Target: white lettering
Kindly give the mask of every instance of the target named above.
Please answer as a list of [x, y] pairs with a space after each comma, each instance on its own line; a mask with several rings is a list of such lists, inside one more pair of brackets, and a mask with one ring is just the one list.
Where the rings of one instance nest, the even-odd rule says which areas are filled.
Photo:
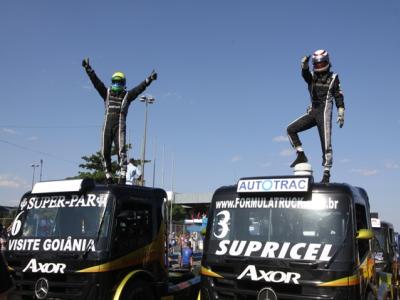
[[[281, 271], [269, 271], [267, 272], [263, 270], [257, 270], [255, 265], [248, 265], [243, 271], [237, 278], [239, 280], [245, 277], [251, 278], [249, 280], [256, 281], [263, 280], [267, 282], [282, 283], [288, 283], [292, 282], [295, 284], [299, 284], [299, 280], [301, 276], [299, 273], [291, 272], [286, 273]], [[260, 274], [260, 276], [257, 275]]]
[[28, 270], [29, 270], [34, 273], [39, 273], [37, 272], [44, 273], [64, 273], [64, 271], [66, 267], [66, 265], [61, 263], [43, 263], [37, 262], [35, 258], [32, 258], [27, 265], [23, 270], [24, 273]]

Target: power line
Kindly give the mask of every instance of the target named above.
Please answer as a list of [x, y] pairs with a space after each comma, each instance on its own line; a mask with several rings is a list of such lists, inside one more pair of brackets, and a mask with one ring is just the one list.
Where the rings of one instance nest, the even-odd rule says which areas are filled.
[[59, 157], [53, 154], [37, 150], [33, 149], [23, 146], [7, 141], [0, 139], [0, 142], [16, 147], [24, 150], [36, 153], [50, 157], [75, 165], [79, 165], [79, 163]]
[[68, 129], [73, 128], [77, 129], [86, 128], [99, 128], [102, 126], [100, 125], [89, 125], [71, 126], [60, 126], [62, 125], [56, 126], [26, 126], [8, 125], [0, 125], [0, 127], [4, 128], [8, 128], [27, 129]]

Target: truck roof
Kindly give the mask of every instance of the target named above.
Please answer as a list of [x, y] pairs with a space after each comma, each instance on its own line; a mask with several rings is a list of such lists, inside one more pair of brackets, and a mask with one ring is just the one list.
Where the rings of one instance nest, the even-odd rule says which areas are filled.
[[[355, 203], [365, 204], [366, 203], [369, 207], [369, 199], [367, 193], [363, 188], [359, 187], [353, 186], [347, 183], [334, 183], [326, 184], [314, 182], [312, 181], [310, 185], [311, 191], [315, 193], [336, 193], [347, 194], [353, 198]], [[215, 198], [226, 197], [226, 194], [233, 194], [237, 195], [237, 184], [233, 185], [223, 186], [217, 189], [214, 194], [213, 199]], [[296, 176], [277, 176], [277, 178], [296, 178]], [[267, 177], [252, 177], [251, 179], [261, 179]], [[283, 194], [287, 195], [292, 192], [284, 192]], [[273, 178], [268, 176], [267, 178]], [[249, 179], [251, 178], [243, 178], [245, 179]]]
[[71, 180], [48, 181], [36, 183], [32, 190], [24, 194], [23, 198], [37, 195], [43, 196], [53, 194], [68, 194], [72, 193], [85, 194], [93, 192], [100, 193], [98, 192], [109, 193], [115, 195], [119, 204], [131, 202], [131, 197], [140, 198], [144, 198], [151, 201], [159, 202], [159, 206], [163, 203], [163, 199], [168, 197], [166, 193], [162, 188], [155, 188], [132, 185], [110, 184], [112, 185], [98, 184], [91, 179], [80, 179], [78, 180], [75, 179]]

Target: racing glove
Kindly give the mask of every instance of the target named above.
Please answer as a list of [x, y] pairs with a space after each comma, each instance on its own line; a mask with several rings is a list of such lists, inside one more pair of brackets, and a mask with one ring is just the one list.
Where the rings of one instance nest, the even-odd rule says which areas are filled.
[[301, 60], [301, 65], [302, 69], [308, 69], [309, 67], [309, 62], [310, 56], [304, 56]]
[[157, 80], [158, 74], [154, 71], [156, 70], [153, 70], [150, 75], [146, 80], [146, 83], [149, 84], [154, 80]]
[[343, 107], [339, 107], [338, 109], [338, 113], [337, 122], [338, 123], [340, 128], [342, 128], [344, 124], [344, 109]]
[[89, 63], [89, 58], [86, 58], [82, 60], [82, 65], [85, 69], [87, 73], [92, 72], [92, 69]]

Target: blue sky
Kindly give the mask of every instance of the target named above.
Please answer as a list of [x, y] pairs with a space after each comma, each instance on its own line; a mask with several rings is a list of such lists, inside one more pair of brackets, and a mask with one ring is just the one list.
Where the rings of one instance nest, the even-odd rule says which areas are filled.
[[[92, 86], [81, 66], [81, 60], [87, 56], [100, 78], [108, 85], [112, 72], [120, 70], [126, 73], [128, 86], [132, 87], [148, 76], [152, 69], [156, 69], [160, 78], [145, 91], [156, 98], [156, 103], [149, 107], [147, 157], [153, 159], [156, 152], [156, 185], [161, 186], [164, 173], [164, 188], [184, 192], [211, 192], [220, 186], [234, 183], [240, 177], [291, 173], [289, 165], [295, 156], [286, 138], [286, 126], [304, 112], [309, 103], [306, 86], [300, 75], [300, 58], [322, 47], [331, 53], [333, 70], [339, 73], [345, 95], [346, 117], [344, 128], [333, 125], [334, 164], [331, 181], [346, 182], [366, 188], [371, 198], [372, 208], [400, 228], [398, 191], [400, 179], [399, 134], [400, 125], [399, 72], [400, 34], [400, 3], [396, 1], [341, 1], [329, 2], [293, 1], [116, 1], [3, 1], [0, 8], [0, 80], [2, 89], [0, 119], [0, 204], [15, 204], [23, 193], [30, 188], [32, 177], [31, 164], [43, 159], [43, 179], [60, 179], [77, 174], [82, 156], [96, 152], [100, 146], [100, 133], [104, 110], [102, 101]], [[143, 135], [144, 104], [136, 100], [131, 106], [128, 117], [128, 140], [134, 144], [133, 155], [139, 158]], [[305, 150], [314, 168], [316, 181], [322, 176], [321, 151], [316, 128], [301, 134]], [[151, 184], [153, 165], [146, 167], [146, 179]]]

